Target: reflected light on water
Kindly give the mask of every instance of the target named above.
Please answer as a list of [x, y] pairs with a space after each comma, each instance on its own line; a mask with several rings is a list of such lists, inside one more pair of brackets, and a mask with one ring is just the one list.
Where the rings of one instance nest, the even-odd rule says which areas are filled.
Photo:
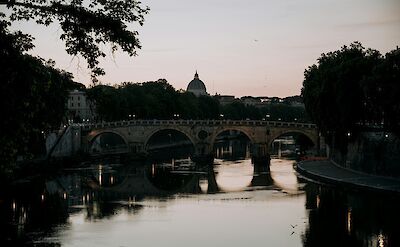
[[222, 164], [216, 168], [216, 173], [217, 171], [216, 180], [218, 187], [223, 191], [239, 191], [243, 190], [251, 185], [251, 181], [253, 176], [253, 167], [250, 159], [246, 159], [239, 162], [239, 163], [227, 165]]
[[136, 196], [130, 196], [128, 199], [128, 206], [130, 207], [134, 205], [136, 201]]
[[151, 169], [151, 175], [153, 179], [155, 176], [155, 164], [152, 164]]
[[208, 188], [208, 181], [205, 179], [203, 179], [199, 181], [199, 185], [202, 192], [202, 193], [206, 193]]
[[387, 245], [386, 243], [387, 239], [386, 241], [386, 237], [381, 231], [378, 236], [378, 241], [379, 247], [386, 247]]
[[352, 226], [352, 212], [351, 208], [348, 208], [347, 215], [347, 230], [348, 234], [351, 234]]
[[98, 178], [99, 184], [101, 187], [102, 183], [102, 165], [99, 165], [98, 171], [99, 175]]
[[297, 191], [298, 189], [298, 183], [296, 174], [292, 168], [288, 170], [288, 167], [292, 167], [294, 161], [290, 160], [271, 159], [270, 172], [271, 170], [271, 176], [274, 181], [274, 184], [281, 188], [285, 190], [292, 191]]

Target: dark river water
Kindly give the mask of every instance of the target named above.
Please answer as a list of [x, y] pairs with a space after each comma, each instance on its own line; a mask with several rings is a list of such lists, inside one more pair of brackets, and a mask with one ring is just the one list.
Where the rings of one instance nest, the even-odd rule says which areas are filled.
[[85, 168], [66, 170], [60, 175], [38, 179], [34, 182], [17, 186], [0, 199], [0, 246], [157, 246], [289, 246], [369, 246], [373, 247], [400, 246], [400, 217], [398, 199], [385, 196], [371, 195], [308, 183], [297, 175], [293, 168], [293, 161], [275, 159], [271, 161], [270, 173], [259, 167], [252, 165], [250, 159], [230, 160], [216, 159], [214, 166], [198, 167], [188, 159], [160, 162], [119, 164], [111, 162], [96, 162]]

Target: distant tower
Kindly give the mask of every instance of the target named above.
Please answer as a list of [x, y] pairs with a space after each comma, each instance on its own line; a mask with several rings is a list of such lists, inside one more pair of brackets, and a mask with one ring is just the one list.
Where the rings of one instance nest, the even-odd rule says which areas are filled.
[[199, 78], [199, 76], [196, 69], [196, 72], [194, 76], [194, 79], [188, 84], [187, 91], [190, 92], [191, 92], [197, 96], [204, 95], [208, 95], [206, 89], [205, 85]]

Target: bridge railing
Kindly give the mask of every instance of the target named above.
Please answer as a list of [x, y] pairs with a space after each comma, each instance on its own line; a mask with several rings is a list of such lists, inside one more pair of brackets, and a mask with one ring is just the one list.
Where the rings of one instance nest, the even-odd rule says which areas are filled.
[[96, 123], [74, 124], [80, 126], [85, 130], [104, 128], [108, 128], [128, 126], [152, 126], [175, 125], [198, 125], [209, 126], [222, 125], [245, 126], [254, 126], [277, 127], [290, 127], [303, 128], [316, 129], [316, 124], [293, 122], [272, 121], [256, 120], [130, 120], [128, 121], [122, 121], [108, 122]]

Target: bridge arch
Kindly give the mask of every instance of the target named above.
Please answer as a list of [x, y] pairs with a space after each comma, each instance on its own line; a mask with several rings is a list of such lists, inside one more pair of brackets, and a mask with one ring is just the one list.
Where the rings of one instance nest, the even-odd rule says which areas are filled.
[[318, 143], [318, 134], [316, 133], [311, 133], [308, 131], [301, 130], [295, 129], [286, 129], [288, 130], [278, 131], [274, 132], [276, 133], [271, 133], [271, 134], [268, 141], [268, 145], [270, 148], [274, 140], [282, 136], [293, 133], [296, 134], [300, 134], [308, 138], [312, 143], [314, 147], [316, 147]]
[[210, 139], [210, 144], [213, 146], [215, 143], [216, 139], [218, 136], [219, 135], [226, 131], [238, 131], [246, 135], [249, 140], [250, 140], [251, 144], [254, 144], [255, 142], [254, 138], [253, 138], [251, 133], [250, 132], [247, 128], [235, 127], [228, 127], [226, 128], [218, 129], [218, 130], [213, 132]]
[[270, 137], [268, 142], [268, 146], [271, 146], [273, 141], [279, 137], [282, 136], [292, 133], [299, 134], [306, 136], [312, 142], [314, 146], [317, 146], [318, 138], [317, 134], [313, 134], [308, 132], [309, 131], [297, 130], [285, 130], [283, 131], [279, 131], [275, 133], [272, 133]]
[[[95, 146], [96, 145], [101, 147], [102, 144], [100, 139], [99, 138], [103, 136], [108, 136], [108, 139], [114, 139], [111, 141], [115, 143], [114, 148], [120, 150], [118, 151], [128, 152], [129, 150], [129, 143], [125, 136], [124, 135], [114, 130], [102, 130], [100, 131], [92, 131], [88, 136], [88, 151], [91, 153], [96, 153]], [[111, 145], [109, 151], [113, 148]], [[102, 153], [101, 149], [99, 152]], [[107, 149], [103, 151], [107, 151]]]
[[159, 133], [163, 131], [175, 131], [179, 133], [184, 135], [191, 143], [193, 147], [196, 145], [196, 142], [193, 136], [189, 133], [183, 129], [175, 127], [168, 126], [168, 127], [157, 128], [152, 130], [149, 134], [148, 133], [144, 139], [144, 150], [146, 151], [148, 150], [149, 142], [153, 136], [154, 136], [158, 133]]
[[[232, 128], [228, 127], [228, 128], [219, 129], [219, 130], [215, 132], [211, 139], [210, 143], [210, 147], [214, 158], [223, 159], [230, 159], [234, 158], [243, 159], [250, 158], [253, 152], [253, 145], [255, 142], [253, 137], [249, 131], [243, 130], [245, 128]], [[222, 139], [217, 138], [221, 137]]]

